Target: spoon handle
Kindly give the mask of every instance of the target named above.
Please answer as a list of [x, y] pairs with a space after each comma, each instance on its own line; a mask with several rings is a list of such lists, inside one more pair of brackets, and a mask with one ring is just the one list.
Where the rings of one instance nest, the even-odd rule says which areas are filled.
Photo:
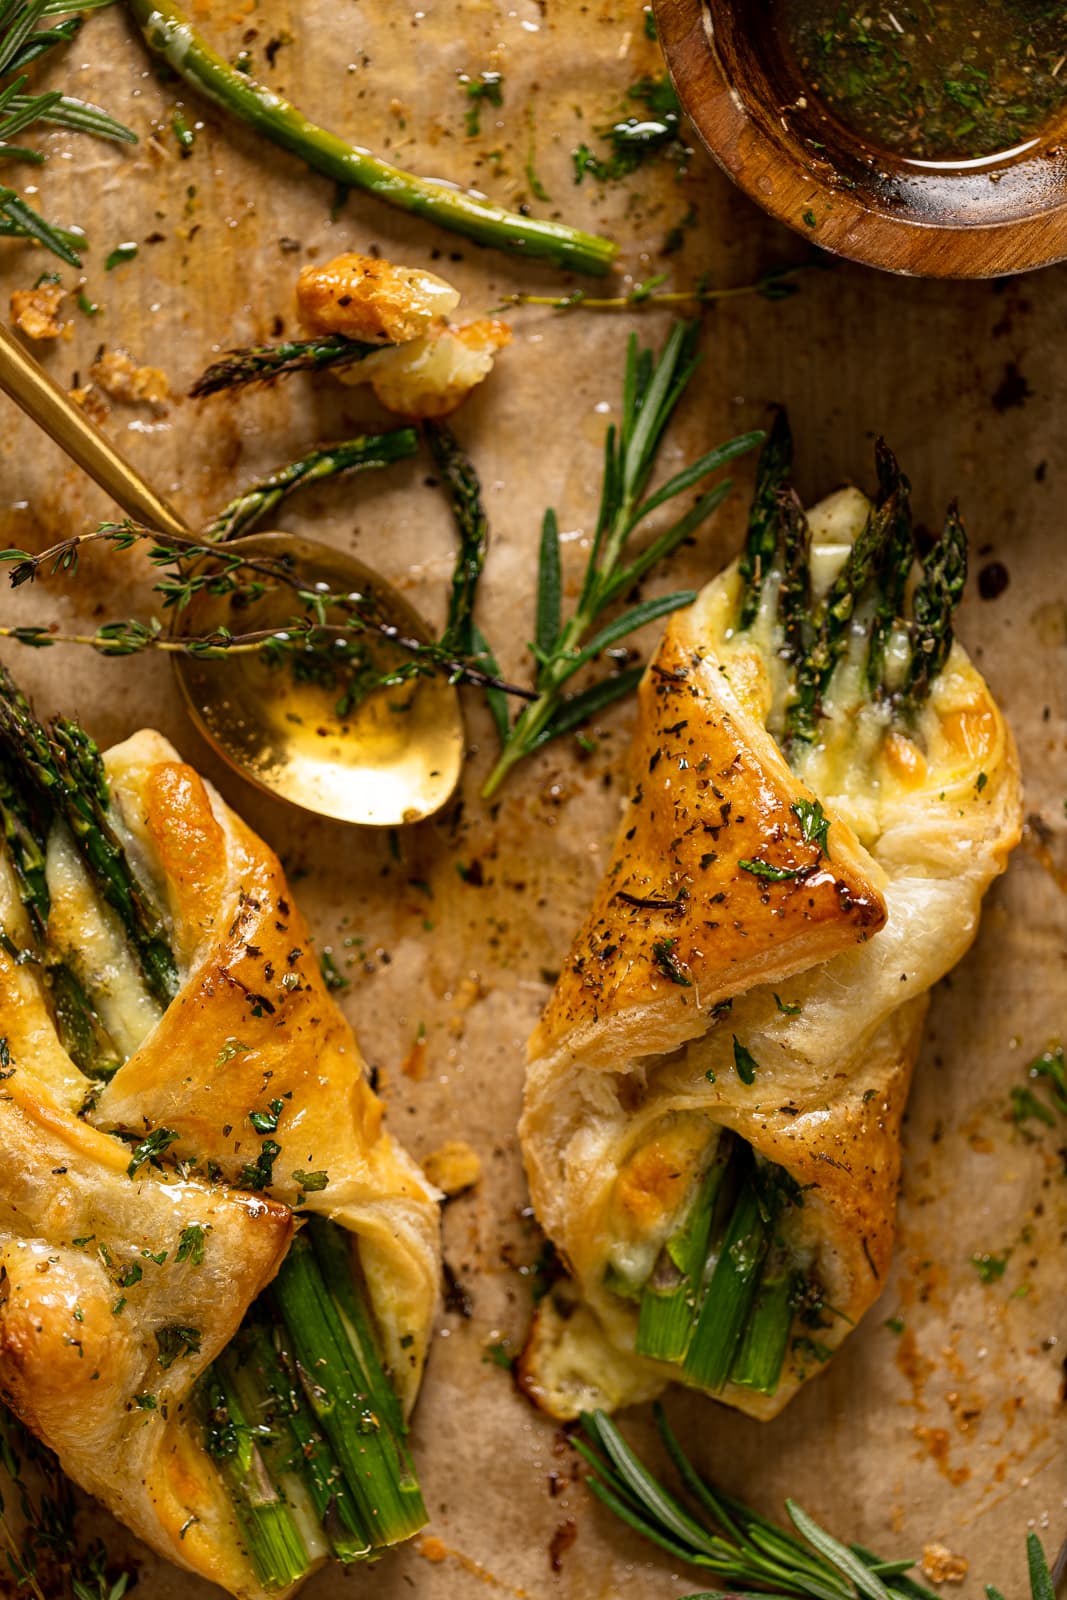
[[132, 518], [158, 531], [177, 536], [188, 536], [189, 528], [168, 503], [154, 491], [102, 433], [1, 323], [0, 326], [0, 388], [79, 466]]

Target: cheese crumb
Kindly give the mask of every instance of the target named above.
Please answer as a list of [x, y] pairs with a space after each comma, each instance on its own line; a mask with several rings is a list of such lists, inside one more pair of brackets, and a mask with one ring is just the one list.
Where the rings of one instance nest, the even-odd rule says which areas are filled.
[[65, 325], [59, 318], [58, 314], [66, 295], [62, 285], [55, 283], [43, 283], [30, 290], [15, 290], [10, 297], [11, 318], [15, 327], [29, 338], [35, 340], [49, 340], [59, 338]]
[[962, 1582], [968, 1573], [969, 1563], [965, 1557], [953, 1553], [944, 1545], [937, 1543], [923, 1546], [921, 1568], [925, 1576], [934, 1584]]
[[480, 1181], [482, 1174], [482, 1162], [476, 1151], [464, 1141], [448, 1141], [424, 1158], [422, 1164], [423, 1170], [430, 1182], [450, 1198], [472, 1188]]

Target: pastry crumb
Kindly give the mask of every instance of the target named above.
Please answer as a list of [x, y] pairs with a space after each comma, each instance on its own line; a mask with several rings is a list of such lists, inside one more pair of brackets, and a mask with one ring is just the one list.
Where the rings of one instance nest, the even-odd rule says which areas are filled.
[[969, 1570], [969, 1561], [961, 1555], [954, 1554], [943, 1544], [936, 1543], [923, 1546], [921, 1568], [924, 1575], [934, 1584], [963, 1582]]
[[61, 335], [65, 324], [59, 317], [59, 312], [67, 293], [59, 283], [42, 283], [32, 289], [14, 291], [10, 298], [11, 319], [15, 327], [30, 339], [38, 341], [56, 339]]
[[162, 370], [149, 366], [139, 366], [123, 351], [103, 351], [90, 368], [90, 379], [112, 399], [121, 403], [146, 404], [157, 409], [162, 408], [170, 395], [169, 381]]
[[480, 1181], [482, 1174], [482, 1162], [476, 1151], [464, 1141], [448, 1141], [424, 1157], [422, 1163], [423, 1171], [431, 1183], [450, 1198], [454, 1197], [472, 1188]]
[[72, 401], [84, 410], [91, 420], [98, 424], [102, 423], [110, 413], [110, 407], [105, 396], [93, 383], [73, 388], [68, 392]]
[[426, 1535], [417, 1541], [415, 1547], [418, 1554], [424, 1559], [434, 1564], [440, 1564], [448, 1558], [449, 1552], [448, 1548], [440, 1538], [432, 1535]]

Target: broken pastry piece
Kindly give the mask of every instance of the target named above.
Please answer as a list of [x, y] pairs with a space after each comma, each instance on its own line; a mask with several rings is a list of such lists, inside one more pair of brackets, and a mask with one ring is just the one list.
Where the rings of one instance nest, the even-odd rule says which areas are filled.
[[976, 935], [981, 899], [1020, 835], [1020, 783], [1013, 739], [986, 685], [951, 631], [967, 568], [965, 537], [954, 507], [934, 547], [917, 559], [906, 482], [887, 448], [878, 446], [879, 492], [873, 505], [857, 489], [842, 489], [805, 514], [788, 485], [792, 447], [783, 415], [763, 451], [744, 553], [672, 619], [641, 686], [628, 801], [607, 872], [531, 1043], [521, 1134], [535, 1211], [574, 1276], [543, 1301], [519, 1368], [527, 1393], [558, 1418], [650, 1397], [672, 1378], [760, 1418], [772, 1418], [825, 1363], [880, 1293], [891, 1258], [903, 1112], [931, 986], [960, 959]]
[[496, 352], [510, 342], [511, 331], [506, 323], [489, 317], [455, 327], [446, 320], [461, 299], [457, 290], [436, 275], [349, 252], [321, 266], [305, 266], [298, 279], [296, 294], [301, 321], [312, 336], [338, 336], [361, 343], [386, 346], [356, 363], [336, 368], [338, 378], [347, 385], [369, 384], [385, 409], [413, 419], [441, 418], [454, 412], [491, 371]]
[[426, 1516], [405, 1439], [434, 1315], [439, 1271], [437, 1193], [386, 1131], [352, 1031], [326, 989], [312, 943], [275, 857], [159, 734], [141, 731], [102, 758], [84, 731], [65, 721], [43, 728], [6, 674], [0, 680], [0, 801], [7, 845], [0, 859], [0, 1269], [0, 1393], [19, 1419], [56, 1453], [64, 1470], [165, 1557], [246, 1600], [291, 1592], [320, 1564], [374, 1557], [421, 1526]]

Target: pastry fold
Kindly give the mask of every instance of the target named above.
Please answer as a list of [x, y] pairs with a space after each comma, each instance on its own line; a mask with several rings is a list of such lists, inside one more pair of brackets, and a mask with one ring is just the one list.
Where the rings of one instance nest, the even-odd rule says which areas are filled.
[[[641, 685], [627, 799], [607, 870], [530, 1044], [521, 1135], [534, 1209], [573, 1277], [540, 1307], [519, 1370], [526, 1392], [558, 1418], [648, 1398], [674, 1377], [759, 1418], [772, 1418], [823, 1364], [879, 1294], [891, 1259], [902, 1116], [931, 986], [959, 960], [976, 934], [981, 898], [1019, 836], [1021, 792], [1013, 740], [989, 690], [957, 642], [907, 728], [864, 698], [860, 669], [847, 654], [829, 692], [819, 741], [791, 749], [768, 729], [783, 718], [782, 645], [773, 620], [779, 574], [765, 576], [762, 606], [751, 628], [737, 626], [745, 579], [737, 561], [672, 619]], [[715, 1385], [637, 1351], [641, 1290], [672, 1264], [665, 1253], [704, 1178], [718, 1129], [753, 1151], [757, 1174], [782, 1174], [786, 1198], [766, 1226], [794, 1275], [792, 1319], [778, 1377], [761, 1388], [734, 1368]], [[823, 591], [868, 523], [868, 501], [849, 489], [810, 513], [812, 573], [825, 572]]]
[[59, 1043], [47, 989], [38, 970], [10, 953], [29, 940], [10, 862], [0, 866], [0, 1030], [5, 1036], [0, 1105], [0, 1391], [16, 1413], [58, 1456], [65, 1471], [168, 1559], [249, 1600], [267, 1593], [251, 1561], [222, 1476], [204, 1449], [203, 1409], [194, 1396], [197, 1381], [233, 1337], [253, 1301], [273, 1279], [302, 1220], [317, 1213], [348, 1230], [368, 1292], [387, 1364], [405, 1414], [417, 1392], [436, 1304], [439, 1265], [438, 1196], [386, 1130], [354, 1036], [323, 981], [311, 939], [276, 858], [159, 734], [143, 730], [105, 756], [111, 825], [161, 914], [177, 966], [177, 993], [163, 1008], [125, 951], [116, 915], [95, 902], [68, 831], [56, 824], [48, 838], [49, 937], [67, 949], [124, 1061], [103, 1086], [84, 1077]]

